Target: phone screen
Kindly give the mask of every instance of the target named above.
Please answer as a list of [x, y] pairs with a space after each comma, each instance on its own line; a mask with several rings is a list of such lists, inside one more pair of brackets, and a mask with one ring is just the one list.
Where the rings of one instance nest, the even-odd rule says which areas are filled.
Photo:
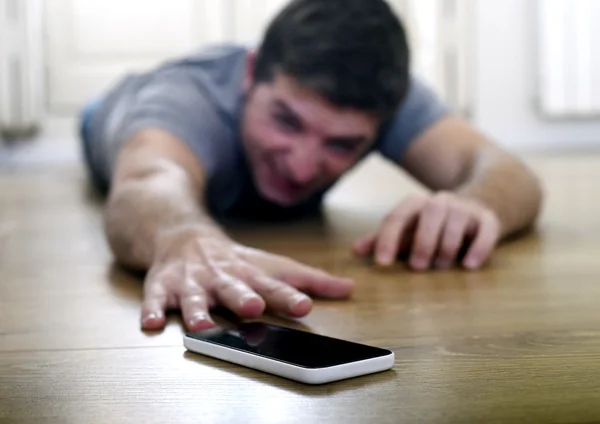
[[238, 324], [235, 329], [212, 329], [187, 334], [188, 337], [262, 356], [306, 368], [322, 368], [389, 355], [392, 352], [388, 350], [324, 336], [290, 328], [258, 322]]

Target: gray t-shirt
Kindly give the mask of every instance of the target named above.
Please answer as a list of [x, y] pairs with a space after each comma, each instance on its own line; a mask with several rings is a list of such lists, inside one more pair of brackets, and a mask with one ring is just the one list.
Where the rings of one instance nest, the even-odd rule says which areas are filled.
[[[105, 182], [109, 183], [121, 144], [139, 129], [151, 127], [164, 129], [185, 142], [204, 165], [208, 176], [207, 201], [213, 213], [227, 213], [262, 216], [303, 214], [318, 208], [327, 189], [317, 193], [301, 205], [291, 208], [281, 208], [261, 198], [252, 183], [242, 147], [239, 130], [243, 99], [242, 83], [246, 64], [247, 47], [233, 45], [220, 45], [205, 48], [188, 56], [168, 62], [148, 72], [130, 75], [122, 79], [103, 96], [99, 107], [91, 120], [88, 143], [92, 166]], [[424, 130], [447, 113], [448, 109], [425, 84], [413, 77], [408, 96], [400, 108], [396, 117], [382, 133], [372, 150], [397, 163], [411, 142]]]

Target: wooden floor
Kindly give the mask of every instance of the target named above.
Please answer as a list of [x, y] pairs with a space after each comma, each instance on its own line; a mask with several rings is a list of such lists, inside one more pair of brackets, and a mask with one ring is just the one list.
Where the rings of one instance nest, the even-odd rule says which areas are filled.
[[350, 257], [349, 244], [354, 238], [377, 223], [386, 210], [405, 194], [419, 189], [384, 166], [369, 165], [344, 181], [328, 200], [326, 222], [304, 222], [293, 225], [232, 227], [235, 237], [250, 245], [277, 252], [358, 280], [355, 298], [347, 302], [317, 302], [313, 314], [293, 325], [316, 332], [394, 349], [397, 359], [393, 371], [318, 387], [304, 385], [185, 352], [182, 343], [183, 328], [175, 315], [164, 332], [146, 335], [139, 330], [140, 280], [114, 267], [102, 234], [100, 201], [89, 195], [80, 166], [27, 166], [0, 170], [0, 422], [5, 423], [188, 423], [504, 423], [600, 423], [600, 164], [600, 155], [593, 156], [529, 159], [546, 184], [547, 198], [540, 226], [535, 233], [501, 246], [488, 269], [473, 274], [459, 270], [418, 274], [407, 272], [402, 266], [383, 272]]

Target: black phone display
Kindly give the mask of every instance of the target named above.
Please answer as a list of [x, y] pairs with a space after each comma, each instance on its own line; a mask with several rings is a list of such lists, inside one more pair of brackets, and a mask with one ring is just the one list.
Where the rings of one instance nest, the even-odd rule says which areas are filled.
[[391, 354], [389, 350], [325, 336], [291, 328], [258, 322], [238, 324], [235, 328], [220, 328], [188, 333], [187, 337], [261, 356], [305, 368], [323, 368], [387, 356]]

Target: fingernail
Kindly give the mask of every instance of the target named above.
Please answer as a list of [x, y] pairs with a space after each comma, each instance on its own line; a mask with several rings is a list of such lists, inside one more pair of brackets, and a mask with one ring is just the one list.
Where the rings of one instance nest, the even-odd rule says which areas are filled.
[[476, 259], [472, 258], [465, 261], [465, 266], [469, 269], [474, 269], [478, 268], [479, 264], [479, 263]]
[[246, 303], [252, 300], [260, 301], [260, 298], [255, 294], [247, 294], [242, 297], [239, 302], [239, 305], [243, 307], [244, 305], [245, 307]]
[[310, 299], [309, 297], [301, 293], [298, 293], [294, 295], [290, 298], [289, 305], [290, 310], [294, 310], [296, 306], [305, 301]]
[[207, 314], [203, 313], [196, 313], [189, 321], [190, 326], [195, 326], [200, 323], [202, 322], [206, 322], [213, 323], [213, 321]]
[[381, 254], [378, 259], [379, 259], [378, 262], [382, 265], [391, 265], [393, 261], [393, 259], [392, 255], [386, 254]]
[[411, 262], [413, 267], [417, 269], [423, 269], [427, 267], [427, 263], [426, 260], [419, 258], [415, 259], [414, 258]]
[[439, 260], [437, 261], [436, 262], [436, 267], [440, 269], [446, 269], [450, 267], [451, 266], [451, 262], [447, 260]]
[[162, 316], [160, 314], [152, 312], [153, 313], [149, 313], [142, 318], [142, 326], [147, 326], [149, 323], [158, 321]]
[[158, 315], [157, 313], [151, 312], [153, 313], [149, 313], [143, 317], [143, 322], [146, 322], [152, 320], [157, 320], [159, 316]]

